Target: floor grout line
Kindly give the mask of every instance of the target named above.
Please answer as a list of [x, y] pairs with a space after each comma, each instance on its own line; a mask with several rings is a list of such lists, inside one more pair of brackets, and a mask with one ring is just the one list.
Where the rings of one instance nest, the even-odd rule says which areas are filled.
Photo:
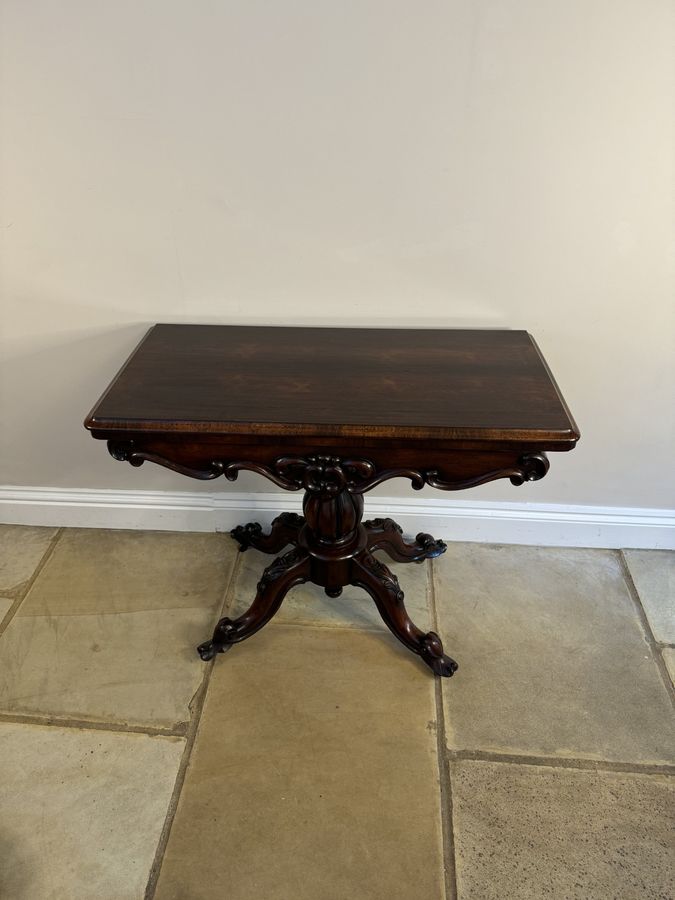
[[125, 734], [142, 734], [150, 736], [185, 737], [187, 730], [187, 723], [180, 723], [173, 727], [159, 727], [144, 725], [135, 725], [74, 718], [48, 714], [42, 715], [6, 712], [0, 711], [0, 723], [35, 725], [47, 727], [54, 727], [71, 728], [81, 730], [102, 731]]
[[662, 775], [675, 776], [675, 765], [651, 763], [635, 763], [615, 761], [600, 760], [589, 758], [554, 757], [502, 753], [498, 752], [478, 750], [455, 750], [447, 749], [446, 754], [448, 761], [481, 761], [529, 766], [539, 766], [590, 771], [602, 771], [643, 775]]
[[[458, 895], [457, 884], [456, 859], [454, 836], [452, 787], [449, 769], [445, 755], [446, 739], [446, 731], [441, 678], [434, 675], [434, 691], [437, 725], [436, 733], [437, 741], [437, 759], [439, 778], [444, 878], [445, 896], [446, 900], [457, 900]], [[432, 630], [438, 631], [438, 622], [435, 593], [434, 572], [434, 562], [432, 558], [427, 566], [427, 586], [432, 626]]]
[[9, 625], [40, 574], [51, 558], [58, 543], [65, 529], [61, 526], [56, 532], [51, 539], [49, 544], [35, 568], [31, 576], [27, 581], [22, 589], [14, 600], [8, 611], [0, 621], [0, 637]]
[[[149, 874], [143, 900], [153, 900], [156, 890], [164, 857], [190, 761], [214, 666], [220, 655], [216, 654], [213, 659], [205, 663], [206, 670], [201, 683], [190, 704], [192, 708], [192, 715], [186, 734], [186, 744], [181, 759], [165, 819]], [[241, 555], [237, 554], [227, 584], [225, 588], [218, 618], [225, 615], [232, 603], [231, 593], [235, 585], [240, 565]]]
[[618, 549], [617, 553], [622, 574], [643, 629], [646, 640], [658, 669], [672, 704], [675, 708], [675, 689], [661, 652], [661, 646], [654, 636], [648, 617], [644, 608], [623, 552]]

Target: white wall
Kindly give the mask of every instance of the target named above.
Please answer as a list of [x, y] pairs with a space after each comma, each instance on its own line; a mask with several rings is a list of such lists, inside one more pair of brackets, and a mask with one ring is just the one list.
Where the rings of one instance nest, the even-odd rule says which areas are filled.
[[[528, 328], [539, 342], [584, 434], [577, 451], [555, 455], [546, 481], [516, 491], [507, 482], [475, 489], [475, 499], [658, 508], [674, 507], [675, 280], [671, 253], [674, 154], [671, 2], [660, 0], [447, 0], [417, 3], [396, 0], [290, 0], [233, 2], [194, 0], [5, 0], [3, 35], [1, 402], [0, 484], [71, 488], [212, 490], [150, 465], [139, 471], [115, 462], [82, 428], [82, 419], [141, 334], [155, 321], [441, 327], [463, 325]], [[235, 488], [269, 491], [271, 485], [250, 475]]]

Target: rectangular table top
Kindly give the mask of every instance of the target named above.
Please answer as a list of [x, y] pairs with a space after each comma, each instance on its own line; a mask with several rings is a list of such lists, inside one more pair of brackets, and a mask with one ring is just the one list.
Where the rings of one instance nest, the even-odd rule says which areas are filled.
[[526, 331], [450, 329], [367, 329], [160, 324], [151, 328], [85, 421], [88, 429], [103, 432], [166, 432], [252, 435], [475, 440], [544, 442], [558, 449], [571, 449], [579, 438], [579, 431], [533, 339]]

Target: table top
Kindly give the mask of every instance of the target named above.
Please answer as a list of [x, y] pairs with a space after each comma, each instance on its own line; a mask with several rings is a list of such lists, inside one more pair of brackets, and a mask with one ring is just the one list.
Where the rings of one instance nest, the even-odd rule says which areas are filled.
[[475, 440], [539, 442], [570, 450], [579, 438], [578, 429], [533, 338], [525, 331], [452, 329], [367, 329], [158, 324], [150, 329], [85, 421], [86, 427], [95, 432], [168, 432], [252, 435]]

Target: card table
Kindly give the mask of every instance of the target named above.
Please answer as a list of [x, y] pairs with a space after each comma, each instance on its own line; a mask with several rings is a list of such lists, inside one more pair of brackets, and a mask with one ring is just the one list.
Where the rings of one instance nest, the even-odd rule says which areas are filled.
[[222, 618], [198, 652], [205, 661], [251, 636], [269, 622], [292, 587], [307, 580], [322, 587], [330, 598], [338, 598], [345, 585], [357, 585], [369, 594], [391, 632], [438, 676], [452, 676], [458, 664], [445, 653], [438, 634], [421, 630], [410, 620], [398, 580], [373, 552], [381, 550], [398, 562], [421, 562], [444, 553], [447, 545], [424, 532], [409, 540], [390, 517], [363, 521], [364, 493], [392, 478], [408, 479], [413, 489], [456, 491], [504, 478], [517, 485], [543, 478], [549, 470], [548, 451], [571, 451], [581, 435], [534, 340], [525, 330], [327, 328], [159, 324], [150, 329], [84, 422], [94, 438], [105, 440], [112, 458], [138, 466], [150, 461], [197, 480], [236, 479], [241, 470], [257, 473], [283, 489], [304, 492], [303, 514], [282, 513], [266, 533], [258, 523], [241, 524], [230, 533], [243, 551], [250, 547], [278, 556], [262, 573], [249, 609], [236, 619]]

